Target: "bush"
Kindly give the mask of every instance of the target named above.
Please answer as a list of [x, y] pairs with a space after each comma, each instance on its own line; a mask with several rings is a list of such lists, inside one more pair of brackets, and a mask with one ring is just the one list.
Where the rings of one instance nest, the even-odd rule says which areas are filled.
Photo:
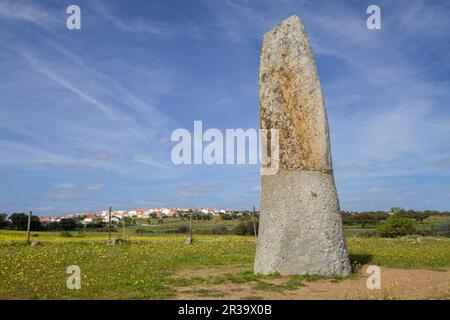
[[[253, 222], [249, 222], [245, 223], [241, 223], [238, 225], [233, 229], [233, 233], [237, 235], [255, 235], [254, 229], [255, 229]], [[256, 222], [256, 231], [258, 231], [259, 224], [260, 223]]]
[[219, 235], [223, 235], [228, 234], [228, 228], [226, 226], [220, 225], [219, 226], [215, 226], [212, 230], [212, 234]]
[[145, 229], [136, 229], [135, 232], [137, 234], [143, 235], [146, 231]]
[[434, 217], [432, 232], [433, 235], [442, 236], [450, 236], [450, 217]]
[[75, 219], [71, 218], [64, 218], [59, 221], [59, 228], [65, 231], [74, 230], [77, 228], [77, 223]]
[[233, 233], [237, 235], [244, 235], [248, 232], [247, 231], [246, 223], [240, 223], [240, 224], [233, 228]]
[[189, 231], [190, 230], [188, 225], [182, 225], [178, 226], [178, 227], [175, 232], [178, 233], [188, 233]]
[[86, 228], [91, 229], [102, 229], [107, 227], [107, 224], [100, 219], [95, 219], [90, 223], [86, 225]]
[[221, 219], [226, 220], [231, 220], [233, 219], [232, 215], [228, 214], [223, 214], [222, 216], [221, 214]]
[[86, 236], [83, 230], [78, 230], [76, 237], [81, 238], [81, 237], [85, 237]]
[[140, 234], [141, 236], [145, 234], [143, 233], [153, 233], [153, 230], [148, 230], [141, 228], [139, 228], [135, 230], [136, 235], [137, 234]]
[[382, 237], [396, 237], [403, 236], [416, 233], [417, 229], [416, 228], [416, 223], [414, 219], [404, 218], [396, 214], [388, 218], [380, 228], [379, 232]]
[[59, 236], [63, 237], [67, 237], [70, 238], [74, 236], [69, 232], [67, 231], [62, 231], [64, 232], [60, 232]]

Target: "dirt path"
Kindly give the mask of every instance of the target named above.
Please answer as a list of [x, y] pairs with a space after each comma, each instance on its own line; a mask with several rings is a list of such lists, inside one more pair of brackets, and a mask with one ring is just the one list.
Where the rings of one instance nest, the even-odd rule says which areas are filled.
[[[288, 289], [279, 289], [288, 282], [289, 278], [285, 277], [270, 280], [264, 279], [262, 283], [256, 282], [211, 284], [176, 288], [177, 292], [176, 299], [298, 299], [302, 300], [319, 299], [438, 299], [450, 299], [450, 271], [435, 271], [419, 269], [405, 269], [381, 268], [381, 288], [371, 290], [367, 289], [367, 280], [370, 275], [366, 273], [366, 266], [364, 266], [359, 277], [340, 281], [330, 280], [320, 280], [308, 282], [303, 281], [300, 287]], [[184, 272], [183, 276], [189, 275], [194, 276], [216, 275], [225, 273], [224, 269], [216, 270], [201, 270]], [[227, 272], [235, 272], [240, 269], [232, 269]]]

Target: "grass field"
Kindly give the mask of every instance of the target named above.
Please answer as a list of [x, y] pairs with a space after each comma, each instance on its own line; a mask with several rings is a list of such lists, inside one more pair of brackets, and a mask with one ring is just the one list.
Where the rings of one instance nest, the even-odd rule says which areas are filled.
[[[41, 242], [42, 246], [32, 247], [24, 243], [24, 232], [12, 231], [0, 231], [0, 299], [144, 299], [177, 298], [177, 288], [211, 284], [253, 282], [256, 289], [265, 290], [269, 286], [271, 290], [292, 290], [300, 286], [305, 277], [289, 277], [286, 283], [278, 287], [267, 283], [266, 279], [281, 277], [277, 275], [265, 276], [254, 275], [251, 271], [255, 250], [255, 237], [197, 235], [193, 245], [184, 245], [185, 235], [165, 235], [151, 234], [147, 236], [129, 236], [126, 243], [114, 246], [106, 245], [107, 234], [103, 233], [86, 234], [81, 237], [61, 237], [58, 232], [37, 232], [35, 238]], [[360, 266], [366, 264], [402, 268], [424, 268], [436, 270], [448, 270], [450, 266], [450, 238], [425, 238], [417, 245], [412, 238], [391, 239], [347, 237], [347, 241], [352, 263], [355, 269], [355, 277]], [[77, 265], [81, 268], [82, 282], [82, 290], [68, 290], [65, 282], [69, 276], [66, 271], [69, 265]], [[201, 275], [192, 276], [189, 271], [214, 269], [223, 268], [231, 271], [216, 275], [205, 272]]]
[[[189, 224], [189, 219], [185, 218], [185, 219], [169, 217], [161, 220], [156, 218], [152, 219], [141, 219], [141, 221], [138, 220], [139, 225], [135, 226], [126, 226], [126, 234], [132, 235], [136, 234], [135, 230], [144, 230], [148, 233], [153, 233], [162, 234], [166, 233], [175, 232], [179, 226], [183, 225], [188, 226]], [[217, 216], [213, 216], [210, 220], [193, 220], [193, 232], [197, 234], [210, 233], [214, 227], [219, 225], [227, 227], [231, 232], [233, 228], [241, 222], [240, 219], [224, 220]], [[119, 225], [117, 229], [118, 233], [122, 233], [123, 231], [122, 227]]]

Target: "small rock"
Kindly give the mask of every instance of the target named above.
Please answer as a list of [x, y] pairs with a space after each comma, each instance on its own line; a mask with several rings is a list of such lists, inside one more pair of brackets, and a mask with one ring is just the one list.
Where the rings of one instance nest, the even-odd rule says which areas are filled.
[[413, 244], [418, 245], [420, 244], [423, 238], [422, 236], [417, 236], [419, 237], [415, 237], [417, 238], [413, 240]]
[[108, 245], [116, 245], [120, 244], [124, 242], [124, 240], [120, 238], [116, 238], [108, 241]]
[[36, 246], [40, 246], [43, 244], [41, 242], [37, 241], [32, 241], [31, 244], [32, 247]]

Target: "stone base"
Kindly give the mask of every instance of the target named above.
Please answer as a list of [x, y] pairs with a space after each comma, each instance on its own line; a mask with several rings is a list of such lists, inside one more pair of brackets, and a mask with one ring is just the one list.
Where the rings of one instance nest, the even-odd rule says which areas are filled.
[[262, 274], [279, 273], [283, 275], [294, 275], [309, 274], [329, 276], [333, 275], [346, 276], [352, 272], [346, 248], [345, 239], [337, 194], [332, 173], [298, 170], [288, 171], [281, 169], [276, 175], [268, 176], [262, 176], [261, 209], [260, 223], [254, 271]]

